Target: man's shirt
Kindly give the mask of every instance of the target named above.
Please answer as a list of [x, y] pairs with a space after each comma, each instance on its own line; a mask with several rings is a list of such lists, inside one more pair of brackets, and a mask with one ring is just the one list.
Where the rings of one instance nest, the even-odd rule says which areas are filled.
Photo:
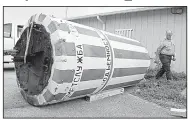
[[171, 40], [166, 40], [168, 39], [164, 40], [158, 48], [157, 50], [157, 54], [161, 54], [170, 55], [175, 55], [175, 46]]

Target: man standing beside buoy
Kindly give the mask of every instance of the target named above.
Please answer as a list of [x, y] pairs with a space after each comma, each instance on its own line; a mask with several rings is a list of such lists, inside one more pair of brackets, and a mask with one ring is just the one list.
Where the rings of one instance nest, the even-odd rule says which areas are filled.
[[175, 55], [175, 46], [171, 39], [172, 35], [172, 31], [168, 30], [167, 32], [166, 30], [166, 37], [165, 39], [157, 49], [155, 63], [158, 63], [159, 62], [159, 58], [162, 64], [162, 68], [159, 71], [156, 76], [156, 79], [159, 79], [166, 71], [166, 74], [167, 80], [171, 80], [172, 79], [172, 75], [170, 69], [171, 60], [175, 61], [176, 60]]

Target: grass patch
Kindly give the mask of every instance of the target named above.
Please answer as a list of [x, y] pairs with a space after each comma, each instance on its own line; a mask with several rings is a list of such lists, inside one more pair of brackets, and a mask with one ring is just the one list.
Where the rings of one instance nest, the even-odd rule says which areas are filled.
[[161, 106], [168, 108], [174, 107], [175, 108], [186, 108], [186, 97], [182, 96], [181, 93], [186, 87], [187, 83], [186, 78], [186, 74], [184, 73], [180, 73], [172, 72], [173, 76], [173, 80], [167, 80], [165, 74], [160, 79], [156, 80], [155, 77], [156, 73], [158, 72], [158, 68], [154, 69], [152, 69], [148, 70], [146, 76], [145, 74], [145, 78], [146, 80], [137, 84], [135, 88], [131, 93], [132, 94], [140, 97], [151, 102], [153, 102], [160, 105]]

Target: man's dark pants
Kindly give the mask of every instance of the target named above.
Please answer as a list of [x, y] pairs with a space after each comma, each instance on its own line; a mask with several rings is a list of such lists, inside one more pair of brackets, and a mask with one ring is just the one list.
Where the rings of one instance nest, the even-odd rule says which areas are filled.
[[170, 67], [172, 56], [168, 55], [160, 54], [159, 57], [162, 64], [162, 67], [158, 73], [157, 72], [156, 79], [160, 78], [166, 71], [166, 74], [167, 80], [171, 80], [172, 79], [172, 75], [170, 69]]

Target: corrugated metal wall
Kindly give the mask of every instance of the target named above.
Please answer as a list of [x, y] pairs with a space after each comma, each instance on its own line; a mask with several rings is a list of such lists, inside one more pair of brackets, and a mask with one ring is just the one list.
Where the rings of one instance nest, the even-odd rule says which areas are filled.
[[[116, 28], [117, 29], [133, 29], [133, 39], [139, 40], [148, 50], [152, 59], [155, 56], [154, 53], [162, 40], [164, 40], [166, 30], [172, 30], [173, 32], [173, 40], [176, 46], [176, 56], [177, 60], [174, 62], [172, 62], [172, 70], [174, 70], [178, 72], [182, 72], [182, 71], [186, 72], [186, 40], [187, 42], [186, 33], [186, 19], [187, 10], [185, 6], [183, 9], [183, 14], [172, 14], [171, 12], [171, 8], [165, 9], [155, 10], [143, 11], [131, 13], [124, 13], [112, 15], [104, 16], [102, 16], [102, 21], [103, 19], [106, 23], [106, 31], [114, 33]], [[100, 29], [102, 29], [102, 25], [95, 17], [91, 18], [87, 18], [75, 20], [72, 21], [75, 22], [89, 26]], [[152, 66], [154, 66], [153, 63]]]

